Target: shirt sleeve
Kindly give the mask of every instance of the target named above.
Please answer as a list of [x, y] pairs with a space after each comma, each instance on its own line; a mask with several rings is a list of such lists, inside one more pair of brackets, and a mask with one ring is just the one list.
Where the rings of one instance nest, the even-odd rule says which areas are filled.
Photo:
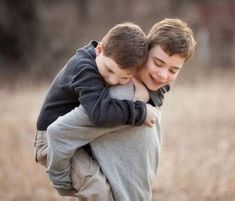
[[90, 120], [97, 126], [113, 126], [126, 124], [133, 125], [141, 125], [145, 122], [146, 116], [146, 106], [144, 102], [138, 101], [134, 102], [130, 100], [119, 100], [111, 97], [109, 91], [109, 87], [105, 86], [104, 81], [96, 68], [88, 66], [80, 67], [77, 73], [73, 73], [74, 75], [71, 83], [75, 93], [76, 93], [79, 98], [79, 101], [84, 108]]
[[167, 86], [164, 86], [156, 91], [152, 91], [148, 93], [150, 93], [150, 99], [153, 105], [155, 106], [159, 106], [159, 107], [163, 105], [164, 97], [165, 93], [167, 93], [170, 89], [170, 85], [165, 85]]

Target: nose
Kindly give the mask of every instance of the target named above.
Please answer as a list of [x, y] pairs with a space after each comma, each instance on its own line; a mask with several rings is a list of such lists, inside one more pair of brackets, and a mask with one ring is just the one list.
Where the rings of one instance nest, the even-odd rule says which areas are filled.
[[157, 75], [161, 82], [162, 80], [162, 82], [165, 81], [167, 78], [167, 74], [168, 70], [163, 68], [161, 69], [157, 72]]

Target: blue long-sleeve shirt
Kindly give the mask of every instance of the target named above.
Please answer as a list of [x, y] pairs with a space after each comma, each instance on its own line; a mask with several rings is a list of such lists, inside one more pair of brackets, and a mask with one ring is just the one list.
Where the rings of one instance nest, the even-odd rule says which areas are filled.
[[[120, 100], [112, 98], [109, 93], [109, 88], [106, 86], [104, 81], [98, 70], [95, 60], [96, 56], [95, 52], [95, 48], [97, 45], [97, 41], [91, 41], [88, 45], [78, 50], [75, 55], [71, 58], [58, 74], [53, 81], [41, 109], [37, 122], [37, 130], [44, 130], [60, 116], [62, 116], [81, 104], [84, 108], [90, 120], [97, 126], [111, 126], [127, 124], [132, 125], [140, 125], [144, 123], [146, 118], [146, 104], [140, 101]], [[167, 87], [151, 93], [150, 94], [151, 99], [155, 105], [161, 105], [164, 97], [164, 93], [170, 89]]]

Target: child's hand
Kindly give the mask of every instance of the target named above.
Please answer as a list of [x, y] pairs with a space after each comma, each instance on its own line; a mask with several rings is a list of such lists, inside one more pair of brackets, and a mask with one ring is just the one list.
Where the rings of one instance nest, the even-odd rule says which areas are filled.
[[156, 122], [157, 113], [157, 109], [151, 105], [150, 104], [146, 104], [147, 112], [145, 123], [150, 127], [154, 127], [153, 126]]
[[136, 100], [141, 101], [146, 103], [147, 101], [148, 103], [148, 101], [150, 97], [149, 98], [149, 93], [147, 89], [140, 81], [135, 78], [131, 78], [131, 79], [133, 83], [135, 88], [134, 101], [138, 101]]

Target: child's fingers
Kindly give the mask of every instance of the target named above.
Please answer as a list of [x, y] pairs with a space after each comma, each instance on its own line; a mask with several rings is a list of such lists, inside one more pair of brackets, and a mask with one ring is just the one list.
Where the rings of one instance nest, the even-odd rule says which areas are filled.
[[151, 121], [151, 122], [153, 126], [156, 122], [156, 118], [153, 118]]
[[149, 127], [153, 127], [156, 122], [156, 118], [152, 119], [151, 121], [147, 121], [146, 123]]

